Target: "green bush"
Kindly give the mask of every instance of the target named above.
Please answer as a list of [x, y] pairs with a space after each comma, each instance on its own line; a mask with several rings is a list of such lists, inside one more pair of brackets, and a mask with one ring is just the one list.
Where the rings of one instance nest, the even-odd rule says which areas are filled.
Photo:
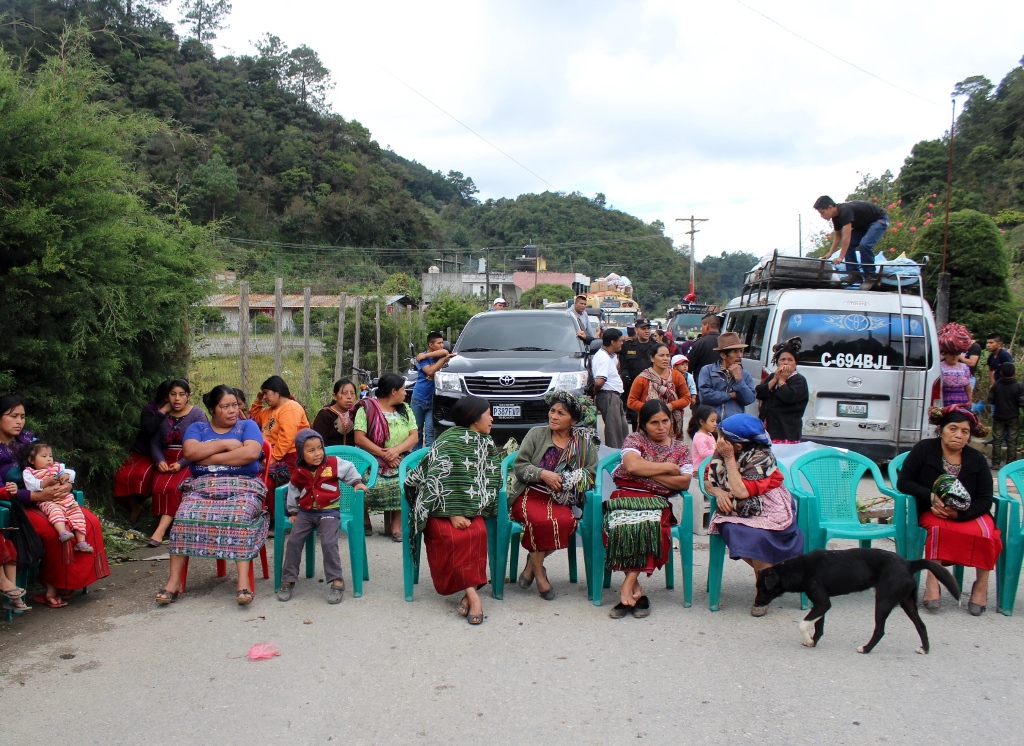
[[571, 287], [548, 283], [544, 283], [528, 290], [522, 294], [519, 303], [520, 308], [542, 308], [545, 299], [550, 303], [554, 303], [566, 301], [573, 299], [576, 293]]
[[482, 302], [469, 296], [439, 295], [432, 300], [431, 305], [425, 315], [426, 324], [429, 330], [439, 331], [446, 334], [449, 327], [453, 330], [453, 336], [459, 330], [463, 328], [472, 316], [484, 310]]
[[[951, 276], [949, 320], [964, 324], [980, 339], [991, 333], [999, 333], [1009, 340], [1013, 333], [1016, 316], [1013, 310], [1008, 283], [1010, 267], [1003, 237], [992, 218], [971, 209], [950, 213], [947, 269]], [[926, 282], [926, 292], [934, 307], [937, 280], [941, 267], [944, 233], [944, 225], [939, 220], [925, 228], [908, 256], [918, 261], [927, 254], [931, 259]]]
[[272, 317], [264, 313], [258, 313], [253, 320], [253, 329], [256, 334], [270, 334], [274, 332], [275, 328], [275, 323]]

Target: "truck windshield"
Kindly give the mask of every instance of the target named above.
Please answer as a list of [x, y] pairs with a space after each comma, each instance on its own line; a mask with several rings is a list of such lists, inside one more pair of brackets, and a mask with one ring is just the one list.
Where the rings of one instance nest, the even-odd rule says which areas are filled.
[[919, 368], [928, 367], [925, 332], [920, 316], [904, 316], [904, 329], [901, 329], [900, 314], [876, 313], [842, 313], [808, 310], [790, 310], [783, 314], [778, 336], [779, 341], [799, 336], [803, 345], [797, 359], [800, 365], [884, 370], [904, 366], [904, 335], [908, 353], [907, 367]]
[[669, 321], [669, 331], [671, 331], [677, 341], [682, 339], [688, 332], [699, 332], [704, 313], [685, 313], [678, 314]]
[[556, 351], [567, 355], [582, 352], [581, 342], [575, 335], [576, 325], [565, 315], [551, 316], [538, 314], [538, 318], [510, 317], [501, 311], [478, 316], [471, 320], [458, 338], [454, 352], [515, 351]]

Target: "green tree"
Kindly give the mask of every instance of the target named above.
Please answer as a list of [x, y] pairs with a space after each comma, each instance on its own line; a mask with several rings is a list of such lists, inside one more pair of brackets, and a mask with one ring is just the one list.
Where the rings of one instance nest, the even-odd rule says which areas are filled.
[[218, 153], [214, 153], [206, 163], [199, 166], [194, 173], [189, 194], [189, 201], [200, 209], [200, 213], [204, 214], [208, 211], [204, 208], [209, 205], [211, 217], [216, 221], [218, 205], [224, 206], [230, 204], [237, 196], [239, 191], [237, 172], [226, 164], [222, 156]]
[[945, 144], [939, 140], [923, 140], [913, 146], [910, 154], [905, 160], [899, 176], [899, 198], [912, 205], [929, 194], [945, 190], [948, 167], [948, 140]]
[[326, 97], [334, 87], [334, 83], [330, 80], [330, 72], [322, 63], [316, 51], [305, 45], [301, 45], [288, 52], [284, 67], [285, 89], [295, 94], [301, 102], [319, 112], [327, 112]]
[[183, 221], [181, 228], [154, 215], [138, 196], [145, 183], [126, 161], [159, 124], [150, 118], [113, 113], [102, 95], [105, 79], [84, 48], [85, 31], [76, 28], [65, 35], [61, 55], [47, 58], [33, 78], [0, 51], [0, 262], [5, 291], [0, 296], [0, 313], [5, 329], [0, 352], [0, 370], [6, 371], [13, 388], [27, 398], [33, 427], [54, 443], [63, 458], [79, 467], [79, 476], [95, 498], [109, 493], [110, 481], [137, 426], [137, 414], [159, 380], [186, 371], [189, 308], [204, 296], [209, 234]]
[[425, 318], [428, 329], [445, 333], [448, 328], [455, 330], [463, 328], [472, 316], [484, 310], [480, 301], [469, 296], [460, 296], [441, 294], [433, 299], [430, 307], [426, 313]]
[[[1008, 283], [1010, 268], [1004, 241], [999, 229], [990, 217], [972, 210], [963, 210], [950, 214], [947, 269], [951, 276], [949, 319], [964, 324], [977, 335], [999, 333], [1010, 339], [1013, 333], [1015, 319]], [[941, 262], [945, 227], [940, 220], [926, 227], [909, 256], [917, 261], [929, 255], [931, 269], [926, 280], [926, 292], [934, 308], [938, 272]]]
[[542, 283], [524, 292], [520, 298], [519, 304], [521, 308], [541, 308], [545, 299], [550, 303], [562, 302], [574, 298], [575, 292], [572, 288], [567, 286], [547, 283]]
[[191, 37], [205, 43], [216, 38], [217, 31], [226, 28], [226, 20], [232, 10], [232, 4], [227, 0], [182, 0], [179, 7], [182, 14], [181, 23], [187, 24]]

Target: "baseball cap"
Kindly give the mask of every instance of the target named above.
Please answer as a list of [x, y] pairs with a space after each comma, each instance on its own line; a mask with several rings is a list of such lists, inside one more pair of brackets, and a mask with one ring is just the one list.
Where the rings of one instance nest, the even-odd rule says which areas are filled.
[[634, 324], [635, 328], [651, 328], [651, 322], [646, 319], [640, 319]]
[[682, 362], [688, 362], [688, 357], [682, 354], [678, 354], [673, 356], [671, 360], [671, 367], [675, 367], [678, 364]]
[[493, 301], [492, 305], [501, 304], [506, 304], [507, 306], [507, 301], [502, 297], [498, 297]]

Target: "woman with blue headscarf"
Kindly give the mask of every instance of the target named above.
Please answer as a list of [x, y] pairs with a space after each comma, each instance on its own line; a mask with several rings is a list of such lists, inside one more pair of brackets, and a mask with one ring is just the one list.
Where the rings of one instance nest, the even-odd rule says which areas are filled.
[[[720, 437], [708, 469], [706, 491], [716, 499], [716, 511], [709, 528], [709, 534], [719, 533], [729, 548], [730, 559], [744, 559], [754, 570], [755, 576], [764, 569], [803, 552], [804, 536], [797, 525], [793, 497], [783, 484], [783, 475], [771, 450], [771, 442], [759, 418], [743, 413], [727, 417], [718, 426]], [[766, 613], [768, 607], [752, 605], [751, 616], [760, 617]]]

